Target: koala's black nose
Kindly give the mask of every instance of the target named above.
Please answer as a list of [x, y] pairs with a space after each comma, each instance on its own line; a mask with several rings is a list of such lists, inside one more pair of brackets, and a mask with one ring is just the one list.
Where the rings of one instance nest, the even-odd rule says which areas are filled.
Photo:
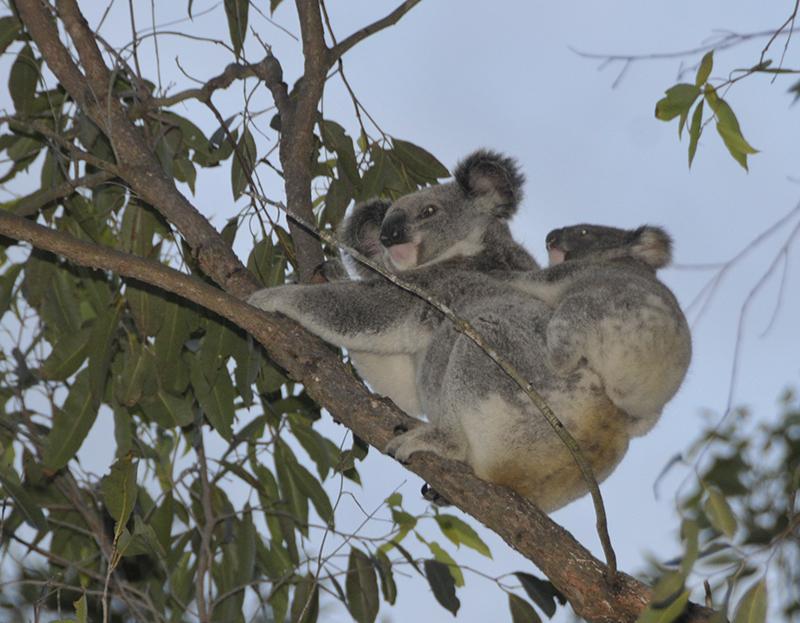
[[556, 229], [547, 234], [545, 242], [546, 242], [546, 248], [548, 249], [556, 243], [561, 233], [562, 229]]
[[408, 241], [406, 226], [407, 222], [406, 215], [402, 212], [396, 212], [387, 216], [382, 223], [380, 235], [380, 242], [386, 247], [404, 243]]

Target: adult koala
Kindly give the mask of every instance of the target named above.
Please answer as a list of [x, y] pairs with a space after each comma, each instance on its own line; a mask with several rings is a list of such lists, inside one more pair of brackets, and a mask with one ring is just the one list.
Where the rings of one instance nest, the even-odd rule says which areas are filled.
[[[253, 293], [249, 303], [267, 311], [285, 314], [322, 338], [363, 358], [361, 368], [366, 380], [414, 414], [425, 414], [430, 421], [396, 437], [386, 450], [402, 461], [421, 450], [469, 463], [479, 477], [512, 487], [549, 512], [586, 493], [586, 485], [570, 454], [520, 388], [477, 347], [428, 303], [380, 277], [360, 280], [270, 288]], [[409, 282], [451, 308], [459, 316], [472, 324], [496, 350], [509, 360], [545, 398], [581, 446], [599, 480], [608, 475], [627, 449], [629, 419], [606, 397], [599, 376], [584, 366], [563, 377], [553, 371], [546, 360], [545, 330], [552, 311], [548, 304], [491, 275], [537, 268], [531, 257], [512, 239], [507, 223], [520, 202], [522, 179], [513, 162], [492, 152], [479, 151], [465, 159], [456, 169], [454, 182], [418, 191], [389, 204], [375, 203], [353, 214], [344, 236]], [[390, 362], [406, 361], [412, 372], [393, 387], [391, 374], [383, 375], [372, 365], [388, 355]], [[378, 221], [378, 246], [374, 238]]]
[[[517, 209], [522, 196], [523, 178], [513, 161], [496, 153], [480, 150], [460, 163], [456, 170], [456, 183], [426, 189], [400, 199], [393, 205], [388, 201], [375, 200], [358, 205], [343, 222], [339, 234], [340, 240], [389, 272], [400, 273], [405, 259], [404, 254], [416, 254], [421, 246], [423, 257], [427, 257], [433, 242], [444, 243], [443, 247], [435, 247], [433, 264], [449, 258], [448, 268], [486, 273], [501, 272], [515, 275], [517, 271], [538, 271], [539, 266], [530, 254], [511, 237], [507, 222]], [[424, 414], [419, 399], [416, 358], [414, 354], [350, 350], [351, 362], [376, 393], [390, 397], [407, 414], [418, 417]], [[346, 269], [337, 261], [325, 263], [323, 274], [330, 281], [342, 281], [348, 278]], [[383, 277], [362, 263], [354, 262], [353, 268], [361, 279], [384, 281]], [[446, 206], [447, 215], [436, 218], [424, 215], [440, 205]], [[398, 244], [385, 246], [380, 240], [385, 223], [385, 235], [398, 240]], [[491, 218], [484, 219], [485, 208], [480, 208], [480, 201], [489, 201]], [[465, 198], [479, 202], [471, 207], [464, 204]]]

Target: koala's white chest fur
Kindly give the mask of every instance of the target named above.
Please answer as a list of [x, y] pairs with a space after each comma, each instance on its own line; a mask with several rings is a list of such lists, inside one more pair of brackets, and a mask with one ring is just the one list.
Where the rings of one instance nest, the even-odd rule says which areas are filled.
[[350, 351], [351, 361], [358, 372], [368, 383], [375, 393], [389, 397], [395, 404], [408, 414], [417, 417], [421, 417], [421, 407], [417, 391], [415, 358], [410, 354], [381, 354], [369, 352], [360, 352]]

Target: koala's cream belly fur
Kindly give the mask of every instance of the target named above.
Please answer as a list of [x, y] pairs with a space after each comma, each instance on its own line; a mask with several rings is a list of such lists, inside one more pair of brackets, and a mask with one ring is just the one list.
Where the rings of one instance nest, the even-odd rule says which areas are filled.
[[[522, 392], [511, 403], [496, 393], [462, 412], [462, 424], [468, 444], [468, 462], [479, 477], [508, 486], [533, 501], [545, 512], [551, 512], [584, 495], [587, 490], [587, 485], [570, 452]], [[591, 465], [598, 482], [602, 482], [620, 461], [628, 448], [627, 417], [605, 396], [579, 392], [566, 401], [558, 395], [546, 395], [546, 399], [577, 442]]]
[[416, 386], [416, 372], [413, 356], [408, 354], [389, 355], [358, 351], [350, 351], [351, 361], [358, 372], [367, 382], [375, 393], [389, 397], [395, 404], [408, 414], [415, 417], [420, 417], [422, 413]]

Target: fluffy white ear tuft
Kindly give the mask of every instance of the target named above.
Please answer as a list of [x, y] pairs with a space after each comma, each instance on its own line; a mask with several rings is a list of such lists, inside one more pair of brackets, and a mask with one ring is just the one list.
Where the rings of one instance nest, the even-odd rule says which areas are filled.
[[630, 248], [632, 256], [646, 263], [656, 269], [658, 269], [668, 265], [672, 259], [672, 239], [662, 228], [651, 226], [643, 226], [637, 230]]
[[509, 219], [516, 211], [522, 198], [522, 187], [524, 183], [524, 177], [519, 168], [516, 161], [497, 152], [481, 149], [469, 155], [458, 164], [454, 172], [454, 176], [457, 183], [467, 195], [490, 197], [493, 205], [492, 210], [493, 214], [502, 219]]

